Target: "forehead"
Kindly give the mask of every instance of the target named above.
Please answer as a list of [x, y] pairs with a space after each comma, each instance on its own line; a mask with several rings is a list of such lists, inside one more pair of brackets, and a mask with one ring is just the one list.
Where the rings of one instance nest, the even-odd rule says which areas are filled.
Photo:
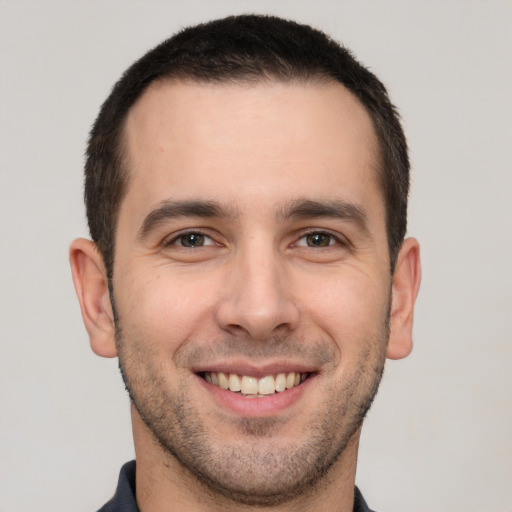
[[183, 81], [167, 80], [153, 83], [136, 103], [128, 115], [124, 133], [124, 143], [129, 169], [128, 196], [135, 194], [139, 200], [152, 205], [163, 199], [196, 199], [198, 195], [233, 203], [254, 200], [278, 204], [285, 194], [292, 198], [311, 195], [324, 197], [334, 193], [358, 195], [367, 188], [377, 189], [377, 140], [370, 116], [355, 96], [340, 84], [332, 82], [312, 83], [207, 84]]

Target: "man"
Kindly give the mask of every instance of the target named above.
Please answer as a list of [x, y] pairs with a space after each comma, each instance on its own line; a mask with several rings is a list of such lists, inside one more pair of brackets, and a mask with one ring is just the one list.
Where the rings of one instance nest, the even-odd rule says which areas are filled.
[[360, 426], [377, 390], [386, 358], [403, 358], [410, 352], [413, 308], [420, 281], [419, 247], [415, 239], [405, 239], [409, 165], [405, 140], [397, 115], [382, 84], [343, 48], [312, 28], [271, 17], [239, 16], [187, 29], [143, 56], [122, 77], [103, 106], [93, 128], [87, 151], [85, 196], [92, 241], [77, 239], [69, 250], [73, 277], [93, 351], [103, 357], [117, 357], [131, 403], [136, 461], [123, 466], [116, 494], [102, 511], [162, 511], [259, 510], [369, 511], [354, 482]]

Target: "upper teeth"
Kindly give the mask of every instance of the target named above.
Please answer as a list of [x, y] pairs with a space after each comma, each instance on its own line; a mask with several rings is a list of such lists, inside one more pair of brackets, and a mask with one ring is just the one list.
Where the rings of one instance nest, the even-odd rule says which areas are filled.
[[233, 373], [229, 374], [221, 372], [205, 372], [204, 377], [206, 381], [214, 385], [230, 391], [237, 392], [247, 395], [269, 395], [277, 392], [281, 392], [296, 386], [306, 379], [308, 373], [291, 372], [286, 374], [282, 373], [275, 375], [270, 375], [260, 378], [245, 375], [241, 376]]

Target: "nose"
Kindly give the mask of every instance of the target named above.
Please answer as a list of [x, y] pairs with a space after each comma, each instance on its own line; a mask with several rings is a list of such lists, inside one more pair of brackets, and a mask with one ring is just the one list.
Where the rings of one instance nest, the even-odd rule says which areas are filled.
[[227, 281], [216, 311], [218, 324], [224, 330], [234, 335], [244, 334], [255, 340], [266, 340], [275, 336], [284, 336], [295, 329], [299, 321], [300, 310], [293, 296], [291, 278], [284, 261], [272, 249], [259, 248], [255, 250], [242, 251], [230, 264]]

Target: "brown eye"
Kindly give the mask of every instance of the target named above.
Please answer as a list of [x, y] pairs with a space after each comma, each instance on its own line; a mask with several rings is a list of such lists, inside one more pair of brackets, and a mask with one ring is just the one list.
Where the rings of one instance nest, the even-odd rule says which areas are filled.
[[306, 235], [305, 240], [306, 238], [306, 243], [308, 247], [326, 247], [333, 244], [335, 241], [333, 236], [329, 234], [325, 233], [313, 233]]
[[194, 248], [199, 247], [206, 245], [205, 242], [205, 235], [198, 233], [194, 233], [190, 232], [180, 236], [176, 241], [180, 245], [184, 247], [190, 248]]

